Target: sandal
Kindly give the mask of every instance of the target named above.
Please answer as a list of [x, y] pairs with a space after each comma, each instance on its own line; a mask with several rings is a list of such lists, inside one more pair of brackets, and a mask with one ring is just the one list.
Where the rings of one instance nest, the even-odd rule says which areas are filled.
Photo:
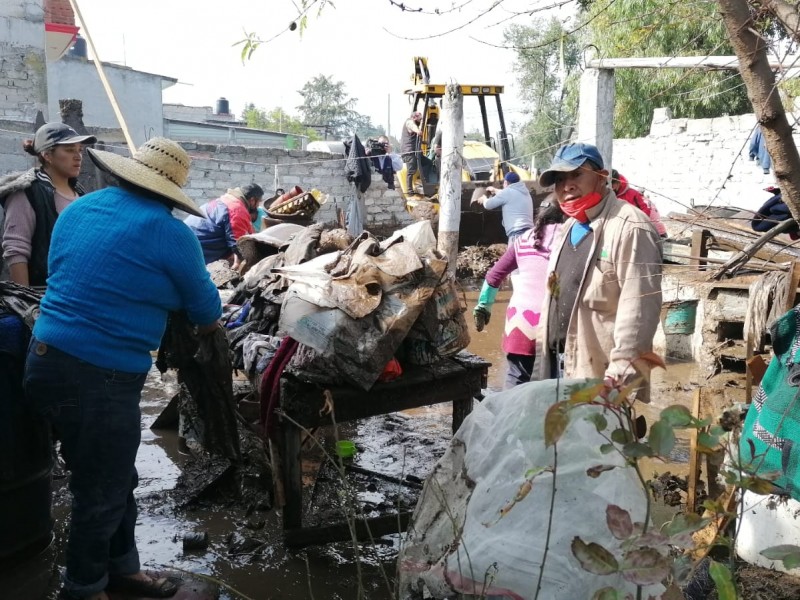
[[109, 575], [108, 591], [114, 591], [126, 593], [147, 598], [168, 598], [173, 596], [178, 590], [179, 586], [166, 577], [153, 577], [149, 575], [147, 580], [137, 579], [131, 577], [118, 575]]

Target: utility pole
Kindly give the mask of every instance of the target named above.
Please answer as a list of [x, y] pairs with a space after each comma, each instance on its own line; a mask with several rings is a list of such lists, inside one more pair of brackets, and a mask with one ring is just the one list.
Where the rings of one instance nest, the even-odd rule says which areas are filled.
[[463, 97], [459, 84], [451, 83], [446, 86], [443, 102], [443, 114], [439, 125], [442, 129], [442, 169], [439, 190], [439, 200], [440, 206], [438, 232], [438, 250], [448, 258], [448, 274], [455, 276], [457, 261], [461, 208], [464, 131]]

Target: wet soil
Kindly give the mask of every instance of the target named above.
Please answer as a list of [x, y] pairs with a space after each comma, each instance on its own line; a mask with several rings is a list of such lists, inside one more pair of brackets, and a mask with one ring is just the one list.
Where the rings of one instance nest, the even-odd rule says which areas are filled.
[[[180, 449], [176, 433], [148, 429], [177, 390], [173, 375], [163, 378], [154, 369], [148, 378], [142, 403], [142, 441], [137, 460], [140, 478], [137, 494], [140, 511], [136, 534], [143, 565], [149, 568], [173, 568], [209, 575], [231, 587], [222, 591], [221, 599], [349, 599], [358, 597], [359, 580], [364, 588], [364, 596], [371, 599], [391, 598], [399, 536], [387, 536], [373, 545], [331, 544], [294, 553], [283, 547], [280, 513], [265, 502], [263, 506], [241, 506], [235, 503], [177, 508], [170, 494], [189, 458]], [[354, 440], [359, 450], [351, 465], [385, 474], [385, 480], [349, 472], [361, 509], [369, 515], [413, 508], [420, 488], [414, 484], [423, 481], [450, 442], [451, 407], [449, 403], [361, 421], [341, 428], [337, 436]], [[331, 452], [336, 437], [330, 429], [321, 429], [309, 443], [303, 468], [307, 494], [306, 514], [315, 521], [341, 513], [342, 486], [338, 470], [327, 462], [321, 448]], [[475, 332], [471, 314], [467, 314], [472, 340], [468, 349], [492, 362], [487, 391], [502, 390], [507, 365], [500, 348], [504, 315], [511, 292], [502, 289], [495, 304], [494, 317], [482, 333]], [[694, 364], [672, 364], [666, 372], [655, 372], [653, 402], [641, 410], [651, 424], [662, 408], [677, 402], [691, 407], [692, 389], [703, 382]], [[645, 463], [645, 475], [655, 477], [668, 471], [679, 478], [687, 473], [688, 440], [681, 437], [669, 462], [651, 461]], [[57, 550], [63, 548], [69, 494], [62, 487], [57, 494]], [[183, 551], [183, 536], [195, 532], [208, 532], [209, 548], [197, 551]], [[473, 307], [477, 299], [480, 281], [464, 284], [468, 307]], [[666, 521], [678, 508], [659, 503], [655, 520]]]

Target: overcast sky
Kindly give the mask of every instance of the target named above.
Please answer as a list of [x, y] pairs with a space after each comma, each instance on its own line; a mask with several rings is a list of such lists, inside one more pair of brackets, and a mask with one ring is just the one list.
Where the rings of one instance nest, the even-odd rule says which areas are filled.
[[[522, 120], [513, 66], [514, 51], [487, 46], [473, 38], [500, 45], [505, 24], [495, 25], [510, 16], [506, 7], [536, 5], [536, 0], [509, 0], [469, 26], [449, 34], [415, 41], [400, 38], [425, 38], [465, 24], [493, 3], [489, 0], [452, 0], [466, 7], [445, 16], [415, 14], [401, 11], [387, 0], [335, 0], [335, 7], [327, 6], [319, 17], [313, 11], [302, 38], [295, 32], [285, 31], [298, 12], [293, 0], [141, 0], [125, 3], [106, 0], [77, 0], [101, 60], [126, 64], [133, 68], [177, 78], [180, 83], [164, 91], [165, 102], [212, 106], [220, 95], [229, 99], [232, 112], [240, 115], [245, 104], [251, 102], [262, 108], [282, 107], [294, 114], [302, 99], [296, 92], [312, 77], [321, 73], [345, 82], [348, 93], [358, 99], [357, 110], [370, 116], [374, 123], [386, 126], [390, 116], [391, 133], [397, 135], [402, 120], [409, 115], [409, 103], [403, 92], [410, 84], [414, 55], [428, 56], [432, 81], [505, 85], [504, 108], [508, 124]], [[240, 58], [240, 48], [232, 45], [244, 37], [244, 30], [257, 32], [263, 38], [279, 37], [261, 46], [244, 66]], [[405, 0], [406, 5], [445, 8], [452, 3], [428, 0]], [[466, 105], [467, 129], [478, 127], [477, 103], [472, 111]], [[525, 24], [531, 21], [526, 17], [511, 21]]]

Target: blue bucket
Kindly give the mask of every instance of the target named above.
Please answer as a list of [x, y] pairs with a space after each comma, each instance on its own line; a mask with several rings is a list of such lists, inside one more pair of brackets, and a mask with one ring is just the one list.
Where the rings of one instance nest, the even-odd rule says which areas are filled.
[[686, 300], [684, 301], [676, 301], [665, 303], [662, 310], [663, 316], [663, 325], [664, 333], [668, 335], [673, 334], [690, 335], [694, 333], [696, 322], [697, 300]]

